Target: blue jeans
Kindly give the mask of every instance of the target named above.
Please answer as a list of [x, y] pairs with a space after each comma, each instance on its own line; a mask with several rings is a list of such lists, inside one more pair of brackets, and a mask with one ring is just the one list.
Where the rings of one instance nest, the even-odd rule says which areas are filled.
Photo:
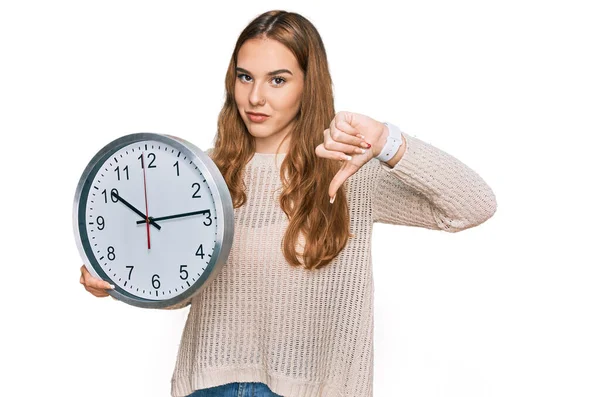
[[197, 390], [186, 397], [283, 397], [271, 391], [266, 384], [254, 382], [235, 382], [214, 387]]

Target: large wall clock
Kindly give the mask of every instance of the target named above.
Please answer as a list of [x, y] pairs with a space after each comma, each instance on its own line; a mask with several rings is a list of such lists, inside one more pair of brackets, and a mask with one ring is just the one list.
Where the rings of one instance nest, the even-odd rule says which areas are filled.
[[186, 140], [174, 136], [150, 133], [137, 133], [121, 137], [109, 143], [94, 156], [85, 169], [76, 188], [73, 212], [73, 220], [76, 243], [85, 265], [92, 275], [115, 285], [115, 290], [107, 290], [114, 298], [135, 306], [147, 308], [167, 308], [188, 300], [210, 282], [218, 273], [226, 261], [232, 245], [234, 230], [234, 215], [231, 196], [220, 171], [207, 154]]

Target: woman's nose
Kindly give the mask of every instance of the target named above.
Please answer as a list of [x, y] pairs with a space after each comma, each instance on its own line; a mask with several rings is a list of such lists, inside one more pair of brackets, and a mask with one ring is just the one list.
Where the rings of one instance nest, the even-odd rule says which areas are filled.
[[257, 85], [255, 85], [252, 89], [250, 93], [249, 99], [250, 103], [254, 106], [258, 106], [264, 104], [266, 100], [265, 99], [261, 94]]

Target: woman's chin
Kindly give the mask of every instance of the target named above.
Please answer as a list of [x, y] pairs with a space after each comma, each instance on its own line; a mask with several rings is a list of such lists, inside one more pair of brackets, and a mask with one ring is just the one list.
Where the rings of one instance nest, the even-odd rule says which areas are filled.
[[263, 138], [268, 136], [271, 135], [271, 128], [266, 127], [258, 125], [253, 125], [251, 124], [248, 128], [249, 133], [255, 137]]

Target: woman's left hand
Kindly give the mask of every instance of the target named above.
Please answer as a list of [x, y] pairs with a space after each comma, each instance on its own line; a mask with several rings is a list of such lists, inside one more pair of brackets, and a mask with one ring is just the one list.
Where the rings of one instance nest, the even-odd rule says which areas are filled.
[[[336, 114], [328, 129], [324, 130], [324, 142], [315, 148], [315, 153], [320, 157], [344, 161], [343, 165], [331, 182], [329, 189], [329, 196], [333, 202], [338, 189], [346, 180], [371, 159], [379, 154], [386, 142], [389, 133], [384, 124], [364, 115], [343, 111]], [[346, 158], [349, 154], [351, 159]], [[364, 141], [366, 144], [361, 145]]]

